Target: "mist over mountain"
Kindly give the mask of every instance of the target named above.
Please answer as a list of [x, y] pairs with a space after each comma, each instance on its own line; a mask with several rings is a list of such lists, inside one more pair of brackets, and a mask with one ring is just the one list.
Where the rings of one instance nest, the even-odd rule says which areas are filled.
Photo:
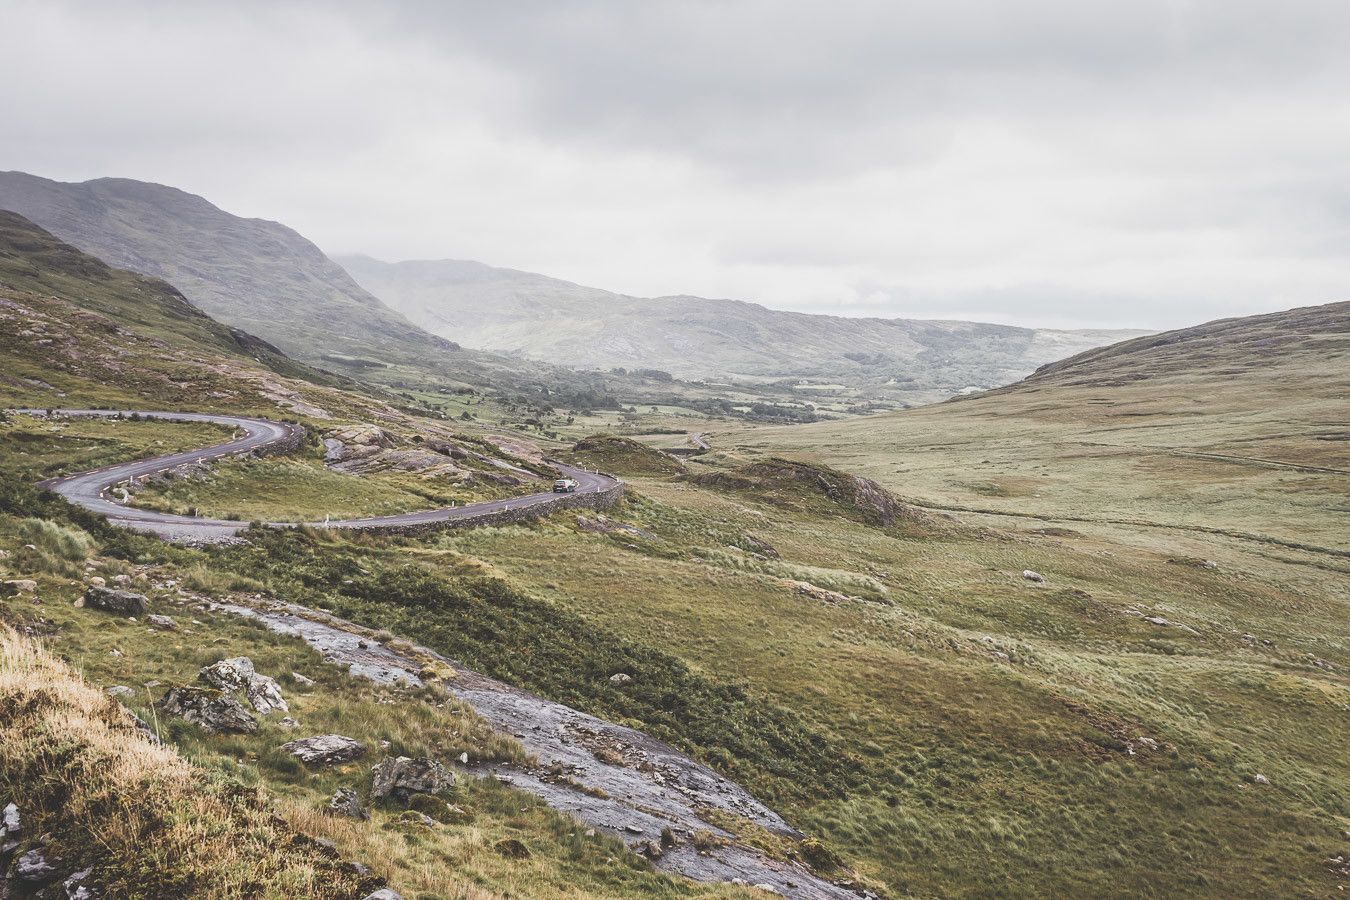
[[1043, 364], [1145, 332], [1109, 330], [1050, 330], [971, 322], [829, 316], [782, 311], [744, 301], [683, 296], [640, 298], [580, 285], [542, 275], [459, 260], [383, 262], [364, 256], [337, 257], [358, 283], [424, 329], [476, 348], [579, 368], [657, 368], [687, 379], [714, 380], [811, 379], [838, 380], [916, 401], [939, 399], [970, 387], [990, 387], [1016, 381]]

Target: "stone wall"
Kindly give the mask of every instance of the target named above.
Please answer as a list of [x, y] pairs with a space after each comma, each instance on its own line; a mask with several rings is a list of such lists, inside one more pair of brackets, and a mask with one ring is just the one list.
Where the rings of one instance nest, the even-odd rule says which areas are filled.
[[351, 529], [405, 535], [416, 535], [451, 529], [518, 524], [535, 520], [565, 509], [588, 509], [601, 510], [610, 508], [616, 504], [622, 496], [625, 485], [621, 480], [615, 479], [615, 484], [601, 492], [560, 494], [529, 506], [488, 511], [474, 515], [425, 522], [367, 526]]

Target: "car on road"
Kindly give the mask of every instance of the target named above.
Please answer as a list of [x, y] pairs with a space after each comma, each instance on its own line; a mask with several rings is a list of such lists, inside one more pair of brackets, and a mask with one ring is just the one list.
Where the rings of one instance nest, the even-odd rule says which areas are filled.
[[578, 486], [576, 481], [568, 478], [556, 479], [553, 485], [553, 492], [558, 493], [568, 493], [575, 492]]

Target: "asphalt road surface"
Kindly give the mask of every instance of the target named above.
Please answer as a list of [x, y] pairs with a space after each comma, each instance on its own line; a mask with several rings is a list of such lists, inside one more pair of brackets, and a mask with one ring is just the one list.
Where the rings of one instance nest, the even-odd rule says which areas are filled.
[[[157, 535], [166, 540], [184, 543], [206, 543], [227, 541], [249, 526], [247, 522], [173, 515], [122, 505], [110, 496], [112, 489], [127, 482], [165, 472], [179, 466], [253, 452], [289, 442], [302, 430], [299, 426], [257, 418], [197, 413], [136, 411], [139, 417], [175, 421], [212, 423], [242, 431], [242, 436], [200, 449], [108, 466], [76, 475], [50, 479], [39, 484], [75, 503], [107, 517], [113, 524]], [[552, 491], [473, 504], [379, 517], [338, 520], [311, 524], [333, 528], [371, 530], [471, 518], [483, 513], [538, 505], [556, 497]], [[577, 494], [598, 493], [615, 485], [615, 478], [556, 463], [555, 467], [577, 483]], [[119, 411], [66, 409], [52, 411], [59, 416], [116, 416]], [[44, 410], [17, 410], [28, 414], [44, 415]], [[267, 523], [279, 527], [289, 527], [295, 523]], [[119, 414], [130, 416], [131, 410]]]

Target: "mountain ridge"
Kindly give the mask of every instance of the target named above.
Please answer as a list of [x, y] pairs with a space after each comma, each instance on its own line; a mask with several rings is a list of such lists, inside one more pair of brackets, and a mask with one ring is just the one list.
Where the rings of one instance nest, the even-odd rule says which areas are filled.
[[[1101, 343], [1146, 333], [1141, 331], [1037, 329], [963, 321], [843, 316], [776, 310], [757, 302], [676, 294], [650, 298], [633, 297], [535, 273], [465, 260], [413, 260], [389, 263], [359, 254], [335, 257], [358, 282], [416, 323], [436, 333], [455, 334], [464, 345], [584, 369], [605, 369], [638, 365], [663, 369], [685, 379], [841, 378], [860, 386], [921, 401], [941, 399], [971, 386], [990, 387], [1022, 378], [1039, 365]], [[583, 343], [573, 338], [583, 330], [594, 338]]]

